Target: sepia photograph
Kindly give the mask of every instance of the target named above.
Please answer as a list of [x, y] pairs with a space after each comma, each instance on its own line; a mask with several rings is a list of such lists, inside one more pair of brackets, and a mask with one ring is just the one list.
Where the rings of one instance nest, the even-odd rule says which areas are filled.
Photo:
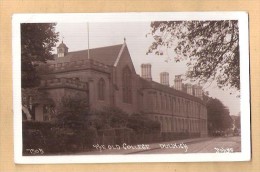
[[141, 13], [79, 14], [17, 14], [13, 16], [13, 71], [14, 93], [14, 119], [15, 163], [86, 163], [127, 162], [185, 162], [208, 161], [249, 161], [251, 156], [250, 141], [249, 55], [248, 48], [248, 15], [243, 12], [201, 13]]

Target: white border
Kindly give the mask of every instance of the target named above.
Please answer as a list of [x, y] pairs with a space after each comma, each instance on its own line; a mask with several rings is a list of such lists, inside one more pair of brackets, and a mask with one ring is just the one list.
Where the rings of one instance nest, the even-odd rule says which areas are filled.
[[[12, 35], [13, 71], [13, 94], [14, 128], [14, 162], [20, 164], [39, 164], [46, 163], [50, 164], [59, 163], [107, 163], [130, 162], [199, 162], [222, 161], [249, 161], [251, 158], [251, 147], [250, 124], [250, 101], [249, 72], [249, 49], [248, 26], [248, 14], [245, 12], [162, 12], [156, 13], [111, 13], [65, 14], [14, 14], [12, 22]], [[73, 23], [92, 22], [126, 22], [159, 21], [162, 20], [232, 20], [239, 20], [240, 66], [241, 98], [241, 153], [231, 153], [227, 154], [215, 153], [176, 154], [136, 155], [82, 155], [78, 156], [74, 155], [66, 156], [22, 156], [22, 136], [21, 93], [21, 64], [20, 23], [30, 23], [59, 22]]]

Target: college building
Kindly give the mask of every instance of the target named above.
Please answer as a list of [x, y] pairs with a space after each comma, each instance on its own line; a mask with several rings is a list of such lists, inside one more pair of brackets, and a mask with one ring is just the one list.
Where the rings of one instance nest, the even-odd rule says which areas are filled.
[[[180, 75], [175, 76], [174, 82], [174, 86], [170, 86], [169, 81], [169, 73], [165, 71], [160, 72], [160, 83], [153, 81], [151, 72], [152, 64], [141, 64], [141, 76], [136, 73], [134, 66], [125, 41], [123, 44], [72, 52], [69, 52], [69, 48], [62, 42], [57, 48], [57, 54], [54, 60], [48, 62], [44, 67], [40, 88], [41, 91], [48, 96], [48, 100], [58, 104], [64, 96], [73, 96], [77, 95], [86, 98], [90, 109], [101, 109], [104, 107], [116, 107], [121, 109], [129, 114], [136, 113], [141, 113], [152, 119], [160, 122], [161, 126], [161, 132], [178, 133], [187, 133], [202, 137], [207, 135], [207, 111], [205, 102], [203, 100], [203, 92], [201, 86], [188, 84], [183, 84]], [[34, 111], [33, 120], [40, 121], [47, 121], [52, 119], [48, 108], [48, 101], [44, 101], [34, 106]]]

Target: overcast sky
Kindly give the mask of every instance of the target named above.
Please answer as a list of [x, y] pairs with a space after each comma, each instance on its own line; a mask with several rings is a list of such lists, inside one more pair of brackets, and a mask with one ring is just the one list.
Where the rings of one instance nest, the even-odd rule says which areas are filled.
[[[157, 82], [160, 82], [159, 76], [160, 72], [169, 72], [170, 82], [171, 87], [174, 83], [174, 75], [185, 74], [186, 66], [184, 62], [180, 63], [177, 63], [173, 60], [169, 60], [169, 57], [173, 59], [175, 53], [169, 53], [169, 56], [158, 56], [151, 54], [146, 55], [147, 50], [153, 40], [150, 36], [146, 37], [146, 34], [150, 32], [150, 22], [140, 22], [102, 23], [95, 23], [91, 22], [93, 23], [89, 23], [89, 47], [92, 48], [121, 44], [124, 42], [124, 38], [126, 38], [126, 42], [137, 74], [141, 75], [141, 63], [152, 63], [152, 79]], [[56, 31], [60, 32], [60, 43], [63, 37], [63, 41], [69, 49], [69, 52], [74, 51], [88, 49], [88, 28], [87, 23], [58, 23], [56, 27]], [[224, 91], [218, 88], [217, 88], [216, 84], [208, 84], [204, 86], [204, 90], [209, 91], [210, 96], [216, 98], [220, 99], [226, 107], [227, 106], [230, 110], [230, 115], [237, 115], [240, 111], [240, 99], [235, 96], [238, 94], [229, 94], [233, 91], [228, 90]]]

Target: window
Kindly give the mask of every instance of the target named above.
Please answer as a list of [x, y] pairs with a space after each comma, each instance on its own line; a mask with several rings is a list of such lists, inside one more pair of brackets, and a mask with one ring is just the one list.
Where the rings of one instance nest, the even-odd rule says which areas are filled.
[[180, 110], [179, 99], [176, 100], [177, 106], [177, 111], [179, 114]]
[[43, 120], [45, 121], [49, 121], [50, 119], [50, 113], [49, 115], [50, 111], [50, 107], [47, 105], [43, 105]]
[[166, 94], [165, 97], [165, 109], [168, 110], [168, 99]]
[[98, 96], [99, 100], [104, 100], [105, 98], [105, 82], [103, 78], [101, 78], [98, 82]]
[[161, 104], [160, 108], [162, 111], [163, 107], [163, 99], [162, 94], [160, 94], [160, 98]]
[[183, 113], [183, 99], [180, 99], [180, 113]]
[[175, 98], [173, 96], [172, 103], [173, 112], [177, 112], [176, 111]]
[[58, 57], [63, 57], [64, 55], [64, 53], [58, 53]]
[[127, 65], [123, 70], [122, 80], [123, 84], [122, 82], [123, 94], [123, 102], [126, 103], [132, 103], [132, 82], [131, 71]]
[[171, 130], [173, 133], [175, 130], [174, 118], [172, 118], [171, 123], [172, 121]]
[[169, 97], [169, 109], [172, 113], [172, 97]]
[[155, 94], [155, 103], [156, 109], [159, 109], [158, 98], [157, 91]]

